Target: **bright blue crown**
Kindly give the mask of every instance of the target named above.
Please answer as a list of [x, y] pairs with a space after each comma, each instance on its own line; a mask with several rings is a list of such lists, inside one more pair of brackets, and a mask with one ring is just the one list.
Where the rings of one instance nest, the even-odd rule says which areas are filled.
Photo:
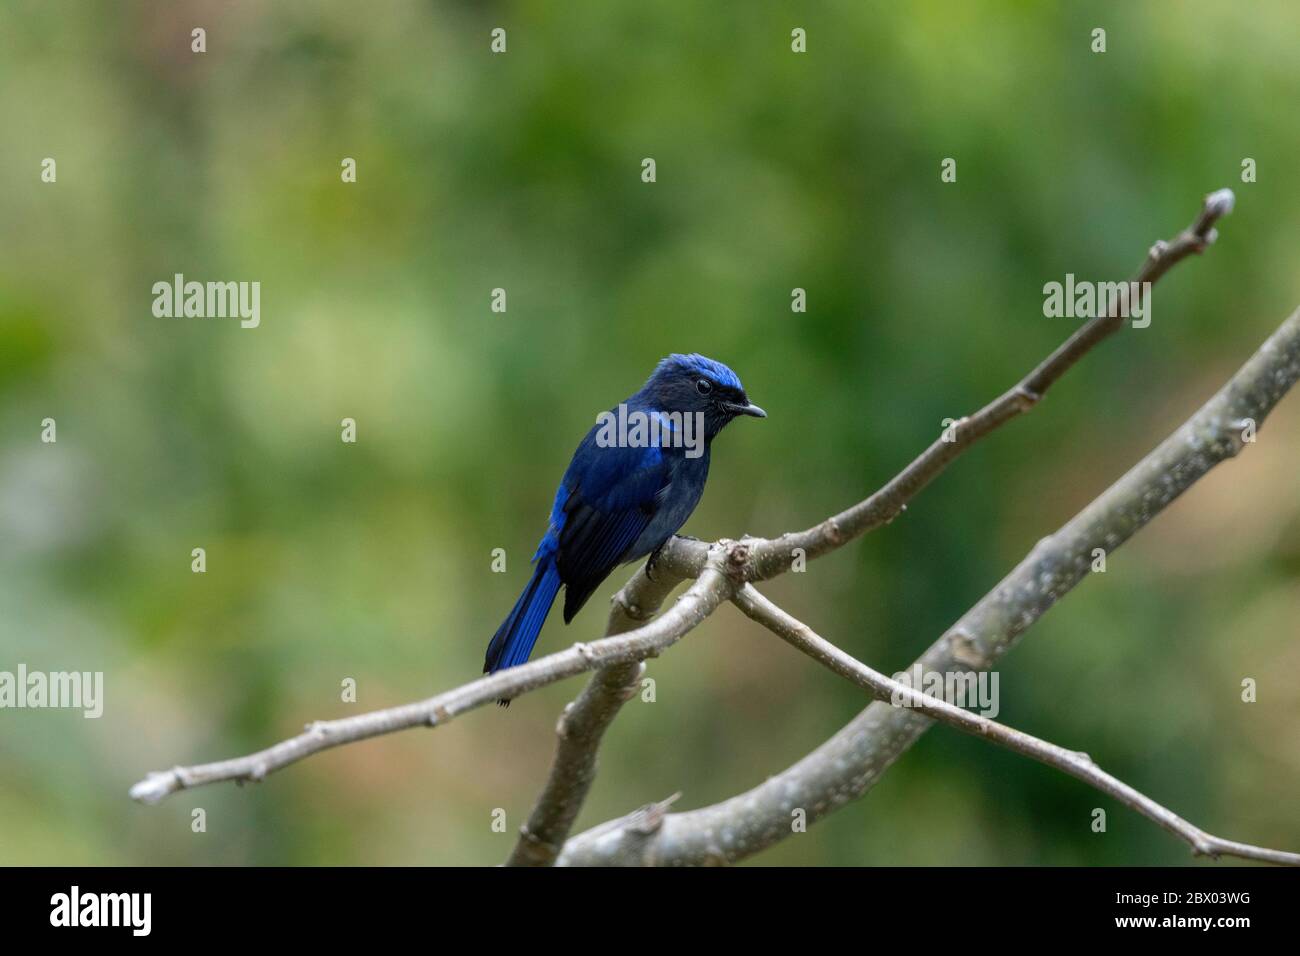
[[674, 353], [662, 360], [657, 368], [656, 373], [670, 369], [680, 369], [697, 374], [701, 374], [721, 385], [743, 391], [743, 387], [737, 375], [725, 365], [697, 353], [685, 354]]

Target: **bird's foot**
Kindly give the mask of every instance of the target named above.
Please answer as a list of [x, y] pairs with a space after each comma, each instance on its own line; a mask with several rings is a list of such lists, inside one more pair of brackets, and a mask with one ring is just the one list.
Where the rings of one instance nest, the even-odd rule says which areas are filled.
[[[665, 542], [648, 557], [646, 567], [646, 573], [649, 580], [653, 582], [655, 581], [654, 573], [658, 563], [661, 558], [663, 549], [668, 542]], [[687, 541], [698, 542], [700, 539], [690, 535], [675, 534], [671, 537]]]
[[652, 583], [656, 580], [654, 574], [656, 566], [661, 556], [663, 546], [661, 546], [649, 555], [646, 564], [646, 576]]

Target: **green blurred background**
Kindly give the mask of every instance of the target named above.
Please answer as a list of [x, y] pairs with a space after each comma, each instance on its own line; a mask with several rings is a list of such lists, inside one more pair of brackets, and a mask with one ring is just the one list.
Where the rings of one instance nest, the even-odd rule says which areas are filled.
[[[938, 434], [941, 419], [974, 410], [1038, 362], [1075, 324], [1041, 314], [1045, 281], [1126, 278], [1152, 242], [1188, 224], [1206, 191], [1230, 185], [1239, 201], [1214, 250], [1177, 268], [1157, 289], [1151, 328], [1122, 332], [1068, 375], [1040, 407], [964, 457], [891, 526], [768, 587], [769, 594], [862, 660], [901, 670], [1045, 535], [1069, 518], [1206, 399], [1300, 300], [1295, 3], [791, 3], [80, 2], [9, 1], [0, 15], [0, 669], [106, 671], [106, 714], [0, 710], [0, 863], [483, 864], [503, 859], [548, 770], [557, 713], [582, 685], [572, 680], [429, 732], [410, 732], [318, 755], [251, 788], [201, 788], [149, 809], [125, 794], [146, 771], [247, 753], [323, 719], [415, 700], [478, 676], [484, 645], [520, 590], [559, 475], [594, 415], [634, 390], [664, 353], [698, 350], [733, 365], [770, 419], [733, 425], [715, 447], [711, 487], [685, 531], [704, 538], [800, 529], [872, 491]], [[1291, 397], [1243, 457], [1213, 473], [1040, 622], [1001, 667], [1002, 720], [1077, 749], [1202, 826], [1235, 839], [1300, 850], [1300, 543], [1300, 397]], [[1157, 864], [1189, 861], [1183, 844], [1064, 775], [942, 728], [931, 731], [866, 798], [754, 859], [755, 864]], [[726, 608], [651, 666], [658, 701], [630, 703], [609, 735], [582, 828], [680, 790], [680, 810], [748, 789], [817, 745], [864, 706], [859, 693]], [[261, 326], [152, 317], [152, 283], [185, 277], [262, 282]], [[602, 632], [601, 594], [567, 630], [554, 616], [538, 644], [543, 653]], [[507, 28], [508, 54], [489, 53], [489, 30]], [[1241, 678], [1259, 680], [1258, 703], [1240, 702]], [[940, 183], [940, 159], [958, 159], [958, 182]], [[58, 420], [58, 444], [39, 442], [42, 418]], [[358, 420], [358, 444], [340, 442], [341, 418]], [[1090, 831], [1094, 806], [1109, 808], [1108, 833]], [[791, 288], [807, 288], [808, 313], [791, 313]], [[207, 29], [207, 54], [190, 53], [192, 27]], [[358, 182], [340, 183], [341, 158], [357, 159]], [[508, 290], [508, 313], [489, 311], [492, 288]], [[191, 548], [207, 548], [208, 572], [191, 573]], [[57, 159], [58, 183], [40, 182], [42, 158]], [[1095, 26], [1107, 28], [1108, 53], [1089, 51]], [[792, 28], [807, 30], [808, 53], [790, 52]], [[1242, 158], [1258, 161], [1258, 183], [1241, 183]], [[641, 182], [641, 158], [657, 159], [658, 182]], [[339, 700], [345, 677], [359, 682], [358, 703]], [[191, 833], [192, 808], [207, 810], [207, 833]], [[496, 547], [508, 551], [508, 574], [490, 571]], [[511, 832], [491, 832], [498, 806]]]

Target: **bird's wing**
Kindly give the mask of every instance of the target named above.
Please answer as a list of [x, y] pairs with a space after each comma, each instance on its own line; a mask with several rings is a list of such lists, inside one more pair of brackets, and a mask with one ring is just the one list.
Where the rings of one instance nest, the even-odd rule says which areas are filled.
[[656, 448], [600, 447], [583, 443], [563, 483], [568, 496], [560, 507], [563, 518], [558, 531], [557, 565], [566, 588], [564, 618], [567, 624], [648, 526], [672, 486], [672, 462]]

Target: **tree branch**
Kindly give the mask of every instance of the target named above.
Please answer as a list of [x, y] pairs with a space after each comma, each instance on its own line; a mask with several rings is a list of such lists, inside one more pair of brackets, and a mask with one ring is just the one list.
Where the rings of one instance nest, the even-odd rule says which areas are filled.
[[[548, 863], [567, 834], [594, 777], [596, 752], [600, 739], [640, 672], [640, 661], [671, 645], [734, 593], [740, 581], [763, 580], [788, 570], [798, 550], [813, 559], [888, 521], [969, 446], [1034, 405], [1054, 381], [1099, 342], [1123, 325], [1115, 312], [1086, 323], [1014, 388], [956, 425], [956, 441], [937, 441], [873, 496], [810, 529], [770, 540], [752, 539], [711, 545], [674, 538], [663, 548], [654, 579], [642, 568], [617, 595], [606, 638], [506, 670], [421, 702], [349, 718], [312, 724], [304, 734], [243, 758], [155, 773], [131, 789], [132, 797], [153, 803], [178, 790], [221, 780], [259, 780], [268, 773], [323, 749], [415, 726], [433, 726], [499, 697], [510, 698], [584, 671], [599, 670], [581, 696], [565, 710], [552, 775], [511, 858], [511, 863]], [[1208, 196], [1196, 221], [1169, 243], [1157, 242], [1132, 282], [1154, 282], [1179, 261], [1215, 241], [1214, 223], [1232, 208], [1232, 193], [1222, 190]], [[615, 821], [618, 833], [639, 832], [654, 856], [659, 856], [661, 826], [685, 815], [667, 814], [667, 803], [641, 810], [634, 821]], [[681, 579], [699, 578], [667, 615], [644, 624]], [[710, 845], [703, 859], [728, 859], [730, 854]]]
[[[771, 540], [746, 538], [751, 553], [746, 577], [759, 581], [787, 571], [799, 549], [809, 558], [816, 558], [892, 520], [918, 492], [965, 450], [1009, 420], [1032, 408], [1056, 380], [1098, 343], [1122, 327], [1123, 318], [1114, 310], [1087, 322], [1015, 386], [980, 410], [956, 423], [954, 441], [937, 440], [899, 474], [869, 498], [810, 529]], [[556, 728], [563, 735], [545, 788], [510, 860], [511, 864], [551, 865], [563, 843], [594, 779], [595, 754], [605, 730], [617, 714], [623, 701], [618, 675], [596, 675]], [[1170, 242], [1157, 241], [1131, 281], [1151, 284], [1184, 258], [1207, 247], [1216, 239], [1215, 222], [1233, 209], [1234, 195], [1225, 188], [1207, 196], [1195, 221]], [[697, 574], [706, 545], [675, 537], [665, 548], [657, 564], [660, 576], [672, 582]], [[644, 572], [633, 577], [615, 599], [616, 605], [655, 609], [668, 591], [658, 592]], [[569, 780], [559, 771], [560, 760], [577, 773]], [[572, 734], [574, 739], [566, 745], [563, 734]]]
[[[789, 570], [797, 550], [810, 559], [817, 558], [890, 521], [905, 509], [906, 504], [972, 445], [1015, 417], [1032, 409], [1063, 374], [1098, 344], [1122, 327], [1124, 319], [1116, 308], [1083, 324], [1058, 348], [1012, 388], [976, 412], [955, 422], [955, 441], [937, 440], [872, 496], [807, 530], [755, 543], [752, 560], [757, 572], [750, 580], [764, 580]], [[1130, 282], [1153, 283], [1189, 255], [1201, 252], [1217, 239], [1216, 221], [1233, 210], [1235, 199], [1230, 189], [1221, 189], [1205, 197], [1201, 211], [1191, 225], [1169, 241], [1157, 240]]]
[[[1257, 428], [1300, 376], [1300, 310], [1292, 314], [1216, 395], [1160, 445], [1055, 534], [1041, 540], [1028, 556], [914, 663], [925, 671], [986, 670], [1011, 649], [1021, 634], [1090, 572], [1095, 548], [1112, 553], [1213, 467], [1243, 450], [1243, 431], [1251, 421]], [[861, 796], [931, 724], [925, 716], [875, 702], [829, 740], [794, 765], [747, 792], [720, 803], [689, 812], [663, 815], [654, 833], [627, 840], [625, 829], [610, 823], [569, 840], [557, 862], [564, 864], [697, 864], [740, 860], [788, 836], [791, 809], [805, 807], [810, 823]]]
[[[598, 748], [603, 735], [623, 704], [635, 694], [645, 667], [643, 661], [603, 668], [594, 674], [578, 698], [566, 706], [556, 725], [557, 750], [546, 784], [507, 861], [507, 866], [549, 866], [553, 863], [570, 831], [595, 777]], [[654, 616], [663, 598], [646, 593], [642, 604], [625, 602], [625, 588], [613, 597], [606, 633], [611, 636], [632, 629]], [[661, 578], [659, 583], [670, 589], [681, 579], [674, 578], [669, 581]]]
[[750, 617], [808, 656], [871, 693], [878, 700], [892, 707], [904, 706], [974, 736], [984, 738], [1068, 774], [1109, 795], [1188, 843], [1194, 854], [1216, 858], [1226, 855], [1290, 866], [1300, 866], [1300, 854], [1270, 849], [1223, 839], [1207, 833], [1100, 768], [1087, 753], [1071, 751], [919, 691], [870, 668], [819, 635], [757, 591], [752, 585], [744, 584], [732, 601]]
[[[526, 824], [521, 827], [519, 839], [507, 861], [508, 866], [552, 866], [577, 817], [595, 779], [598, 749], [604, 733], [626, 701], [634, 696], [645, 667], [640, 663], [618, 665], [596, 671], [579, 697], [566, 706], [556, 726], [557, 742], [556, 754], [545, 785]], [[610, 636], [632, 630], [652, 618], [672, 590], [683, 580], [682, 576], [657, 567], [652, 577], [645, 565], [613, 596], [605, 635]]]
[[414, 727], [438, 727], [464, 712], [503, 698], [508, 699], [586, 671], [618, 664], [633, 664], [660, 653], [695, 627], [732, 593], [733, 587], [725, 546], [715, 544], [699, 577], [666, 614], [629, 632], [571, 648], [516, 667], [506, 669], [423, 701], [335, 720], [314, 722], [301, 734], [254, 754], [218, 762], [151, 773], [129, 790], [134, 799], [154, 804], [173, 792], [222, 781], [259, 781], [270, 773], [322, 750]]
[[598, 749], [601, 738], [624, 702], [636, 694], [645, 665], [642, 661], [603, 668], [594, 674], [579, 697], [565, 707], [556, 725], [557, 750], [546, 784], [526, 824], [520, 827], [520, 836], [507, 862], [507, 866], [548, 866], [552, 865], [571, 829], [595, 777]]

